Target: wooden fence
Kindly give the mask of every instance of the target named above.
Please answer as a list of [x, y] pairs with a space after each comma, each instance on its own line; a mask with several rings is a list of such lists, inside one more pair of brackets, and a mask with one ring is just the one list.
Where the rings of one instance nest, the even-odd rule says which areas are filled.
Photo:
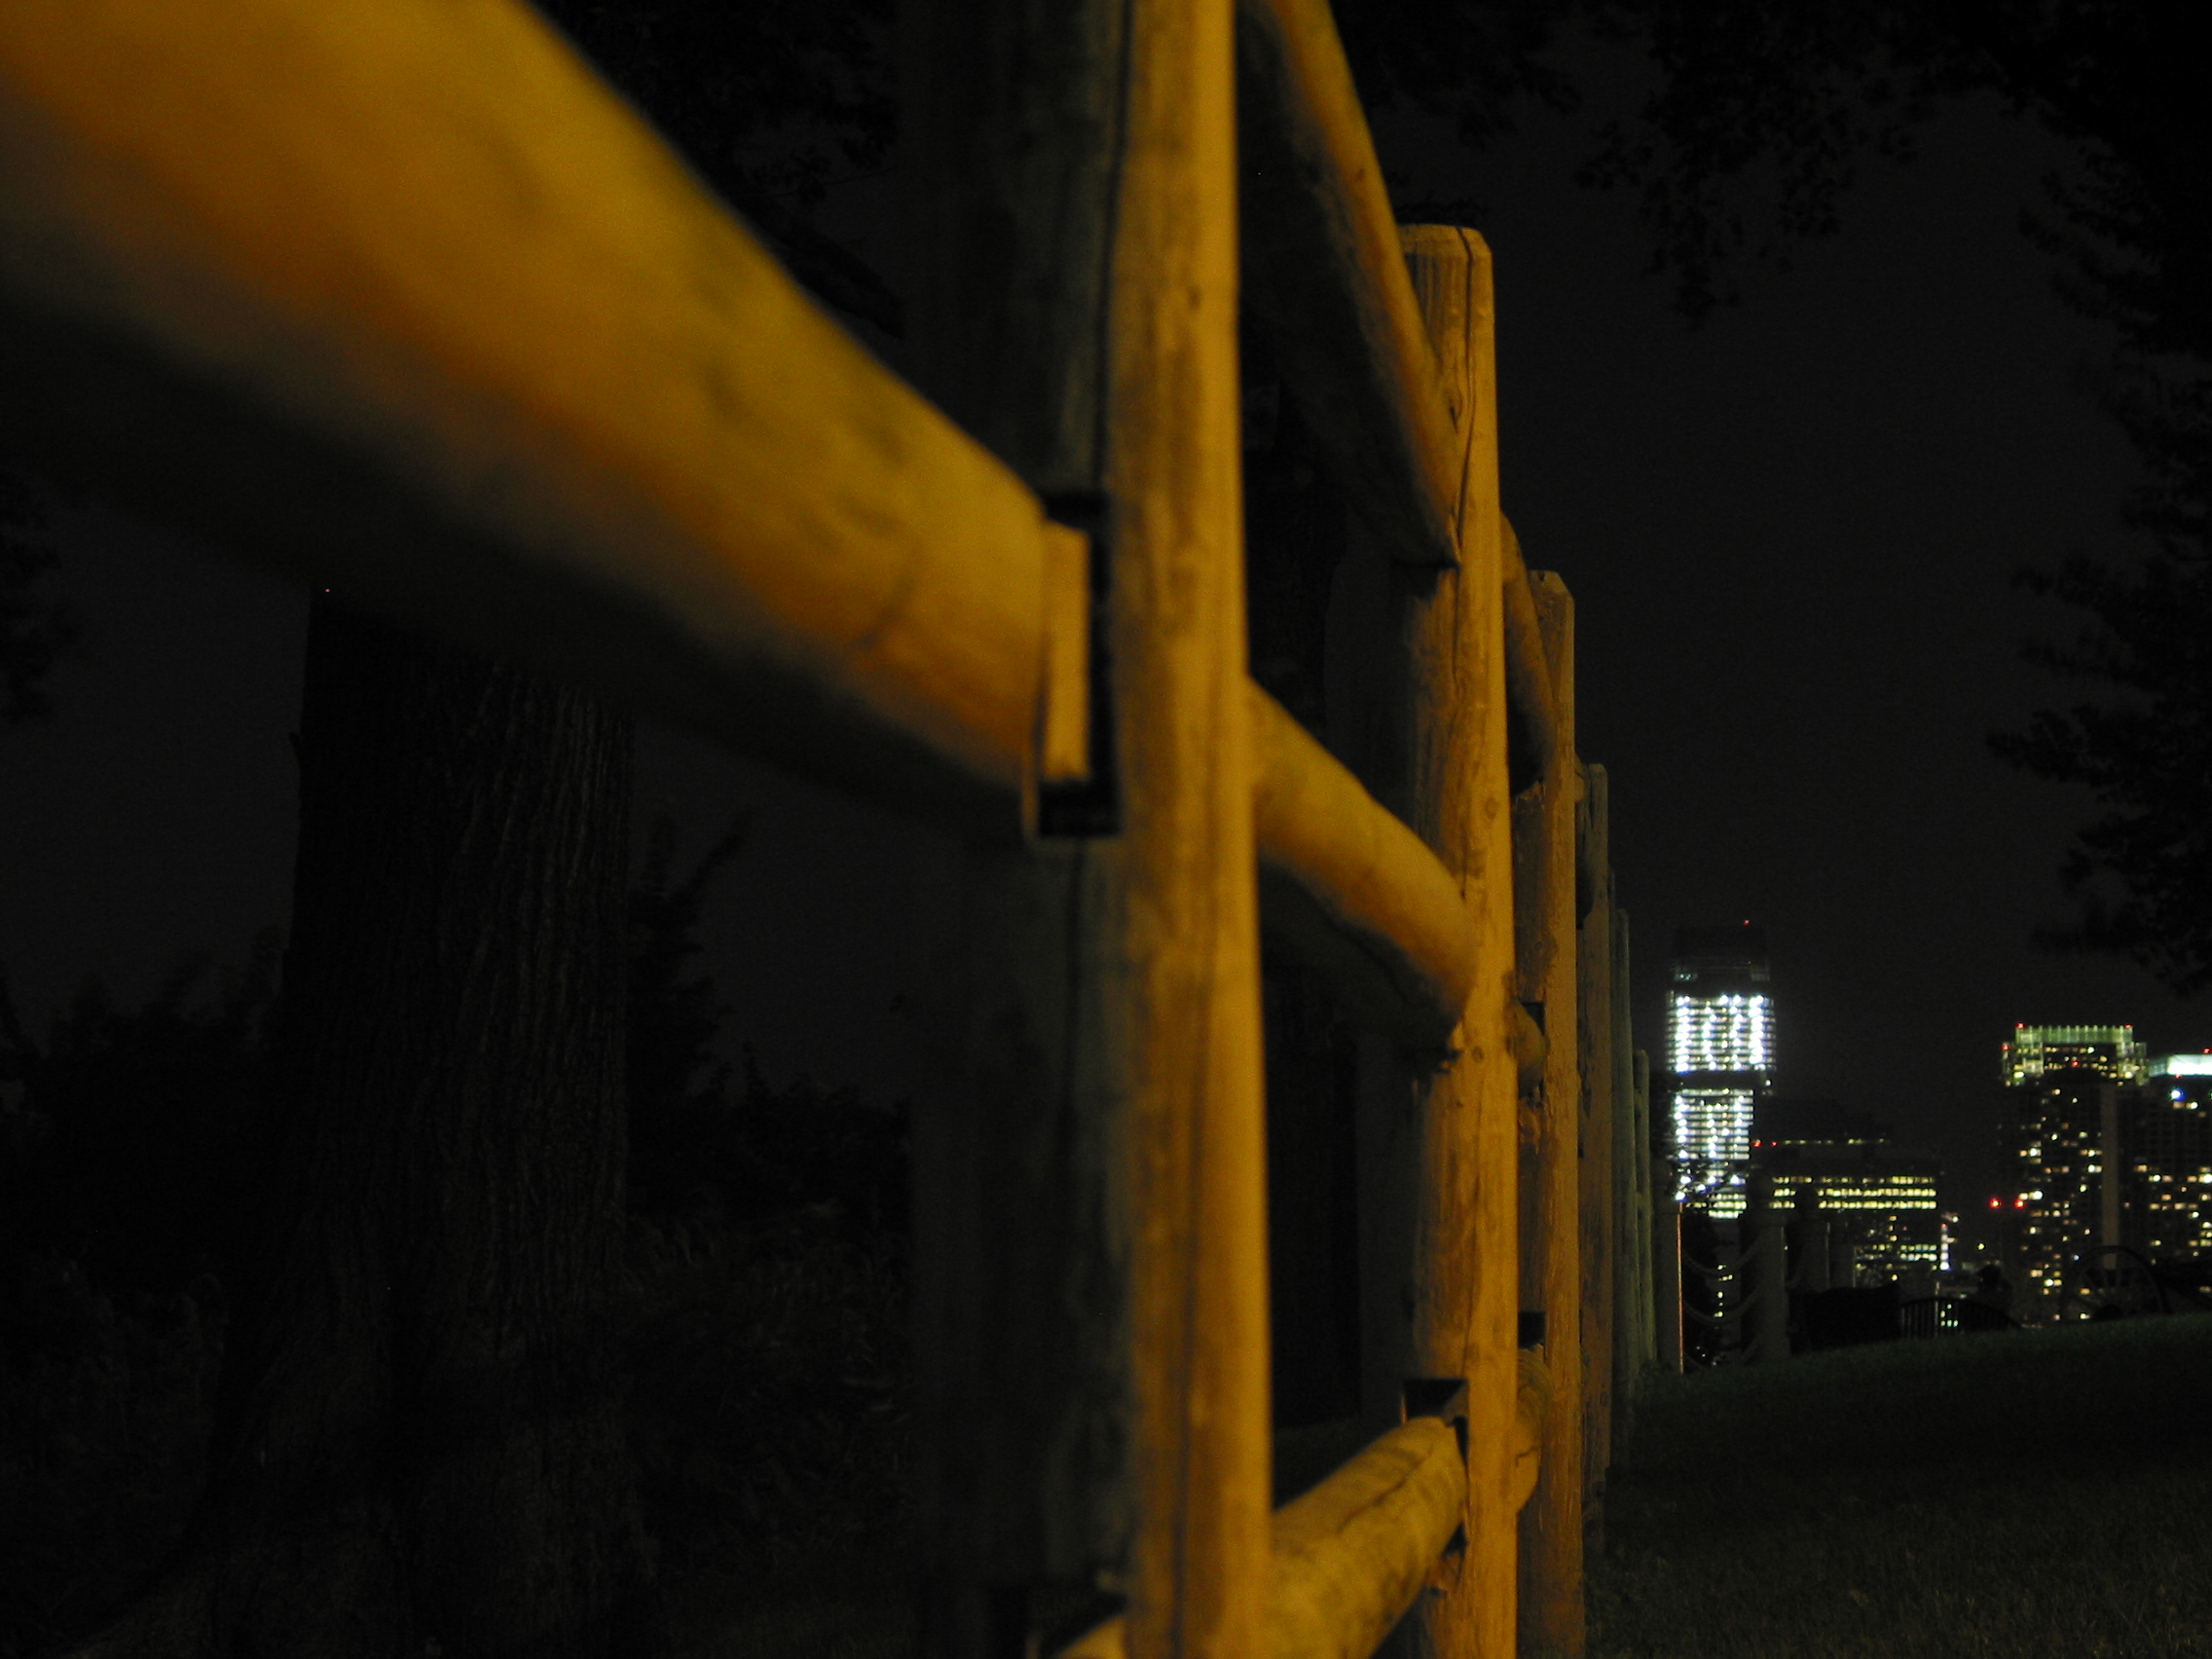
[[[584, 679], [648, 712], [959, 831], [938, 914], [942, 1091], [918, 1127], [919, 1520], [914, 1564], [931, 1646], [943, 1654], [1363, 1655], [1402, 1621], [1420, 1649], [1464, 1656], [1582, 1650], [1582, 1563], [1636, 1373], [1677, 1337], [1651, 1270], [1672, 1211], [1652, 1191], [1645, 1073], [1627, 1044], [1626, 924], [1613, 906], [1604, 773], [1576, 757], [1573, 603], [1558, 577], [1529, 571], [1499, 509], [1490, 253], [1470, 231], [1395, 225], [1325, 0], [941, 0], [905, 22], [911, 193], [931, 229], [914, 280], [927, 399], [849, 338], [536, 17], [511, 0], [17, 0], [0, 12], [0, 351], [15, 407], [139, 508], [462, 640]], [[1313, 732], [1247, 678], [1238, 327], [1263, 343], [1354, 520], [1328, 618], [1329, 719]], [[1270, 1340], [1324, 1342], [1348, 1317], [1357, 1348], [1346, 1412], [1274, 1432]], [[1292, 1021], [1262, 1032], [1263, 991], [1299, 979], [1353, 1021], [1337, 1096], [1301, 1074]], [[1343, 1145], [1355, 1168], [1356, 1261], [1290, 1251], [1297, 1171], [1327, 1173]], [[1303, 1087], [1346, 1141], [1309, 1139], [1286, 1102]], [[1271, 1321], [1270, 1156], [1280, 1188]]]

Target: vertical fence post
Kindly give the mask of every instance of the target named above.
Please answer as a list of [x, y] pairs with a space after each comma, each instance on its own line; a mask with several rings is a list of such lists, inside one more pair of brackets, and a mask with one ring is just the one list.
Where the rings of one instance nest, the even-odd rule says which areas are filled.
[[1120, 1594], [1135, 1659], [1248, 1656], [1264, 1646], [1268, 1573], [1267, 1328], [1255, 882], [1240, 553], [1230, 0], [944, 1], [909, 7], [902, 52], [928, 263], [916, 324], [927, 390], [1095, 536], [1106, 562], [1104, 691], [1115, 737], [1108, 791], [1070, 805], [1058, 842], [964, 849], [948, 858], [943, 1090], [917, 1125], [918, 1568], [931, 1648], [967, 1659], [1047, 1650]]
[[1488, 247], [1472, 230], [1423, 225], [1403, 232], [1409, 264], [1463, 459], [1456, 521], [1459, 564], [1456, 570], [1403, 572], [1402, 625], [1408, 664], [1407, 818], [1456, 875], [1478, 920], [1483, 967], [1451, 1055], [1415, 1084], [1418, 1150], [1413, 1241], [1411, 1376], [1464, 1379], [1468, 1388], [1469, 1470], [1465, 1551], [1440, 1593], [1416, 1606], [1417, 1650], [1460, 1659], [1507, 1659], [1514, 1642], [1515, 1517], [1509, 1506], [1517, 1382], [1517, 1078], [1509, 1034], [1512, 991], [1512, 855], [1507, 775], [1492, 265]]
[[1541, 1010], [1549, 1042], [1533, 1157], [1524, 1167], [1522, 1271], [1524, 1309], [1538, 1314], [1549, 1392], [1541, 1425], [1539, 1473], [1535, 1492], [1520, 1515], [1519, 1625], [1522, 1653], [1580, 1659], [1584, 1648], [1582, 1499], [1583, 1446], [1577, 1134], [1579, 1125], [1575, 993], [1575, 811], [1580, 781], [1574, 752], [1574, 666], [1572, 602], [1563, 582], [1550, 572], [1530, 572], [1530, 579], [1552, 679], [1555, 750], [1541, 758], [1542, 777], [1515, 799], [1516, 909], [1526, 903], [1530, 913], [1517, 916], [1519, 995]]
[[[914, 1124], [916, 1451], [912, 1576], [926, 1659], [991, 1659], [1052, 1646], [1124, 1593], [1134, 1515], [1127, 1186], [1130, 1088], [1114, 1051], [1130, 1013], [1120, 952], [1128, 883], [1112, 840], [1072, 839], [950, 848], [921, 934], [934, 947], [925, 1036], [940, 1045]], [[1107, 269], [1114, 210], [1111, 155], [1124, 119], [1116, 70], [1124, 24], [1123, 0], [1076, 0], [1049, 26], [1021, 0], [917, 0], [900, 13], [915, 264], [906, 313], [919, 386], [1038, 490], [1072, 500], [1102, 494]]]
[[1613, 1093], [1614, 1105], [1612, 1152], [1615, 1273], [1612, 1309], [1613, 1456], [1620, 1456], [1632, 1425], [1636, 1397], [1644, 1370], [1654, 1358], [1650, 1350], [1650, 1226], [1647, 1189], [1649, 1162], [1633, 1042], [1630, 917], [1615, 904], [1612, 929]]
[[1747, 1206], [1738, 1219], [1741, 1258], [1742, 1352], [1745, 1363], [1770, 1363], [1789, 1358], [1786, 1213], [1773, 1206], [1773, 1180], [1762, 1171], [1753, 1171], [1748, 1181]]
[[1652, 1203], [1652, 1303], [1655, 1320], [1656, 1359], [1662, 1373], [1678, 1374], [1684, 1369], [1684, 1314], [1681, 1206], [1675, 1195], [1673, 1163], [1663, 1157], [1651, 1160]]
[[1114, 513], [1111, 662], [1121, 760], [1122, 839], [1128, 864], [1129, 1064], [1133, 1110], [1130, 1183], [1137, 1520], [1129, 1575], [1131, 1659], [1243, 1659], [1265, 1648], [1270, 1558], [1269, 1367], [1257, 903], [1243, 586], [1237, 349], [1233, 16], [1231, 0], [1128, 0], [1127, 105], [1113, 268], [1107, 482]]
[[[1660, 1309], [1667, 1293], [1661, 1289], [1663, 1267], [1659, 1259], [1658, 1235], [1663, 1207], [1671, 1200], [1672, 1189], [1660, 1178], [1653, 1123], [1649, 1053], [1639, 1048], [1631, 1055], [1631, 1087], [1635, 1109], [1631, 1155], [1639, 1198], [1637, 1250], [1641, 1266], [1640, 1278], [1641, 1301], [1637, 1316], [1641, 1335], [1638, 1349], [1638, 1362], [1647, 1366], [1660, 1364], [1663, 1341], [1660, 1328]], [[1631, 1001], [1625, 980], [1621, 998], [1625, 1006]]]
[[1613, 889], [1609, 851], [1609, 799], [1604, 766], [1582, 766], [1584, 796], [1578, 814], [1576, 965], [1580, 1076], [1579, 1176], [1582, 1363], [1584, 1382], [1584, 1532], [1586, 1557], [1602, 1549], [1605, 1476], [1610, 1465], [1614, 1403], [1613, 1369], [1616, 1211], [1613, 1171], [1615, 1099], [1613, 1051], [1615, 1041]]

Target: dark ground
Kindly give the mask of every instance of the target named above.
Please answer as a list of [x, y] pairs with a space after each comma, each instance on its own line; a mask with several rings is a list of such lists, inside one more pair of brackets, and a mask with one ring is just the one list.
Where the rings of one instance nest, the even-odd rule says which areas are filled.
[[2212, 1650], [2212, 1318], [2196, 1314], [1889, 1344], [1655, 1382], [1607, 1495], [1607, 1549], [1592, 1579], [1593, 1659], [2181, 1659]]

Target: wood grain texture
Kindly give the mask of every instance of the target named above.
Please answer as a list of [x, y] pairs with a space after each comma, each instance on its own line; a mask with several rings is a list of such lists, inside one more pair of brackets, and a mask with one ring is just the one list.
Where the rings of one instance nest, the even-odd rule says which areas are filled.
[[1250, 689], [1256, 766], [1254, 812], [1259, 854], [1265, 865], [1296, 889], [1292, 894], [1270, 882], [1269, 922], [1313, 965], [1327, 972], [1347, 1004], [1410, 1044], [1441, 1051], [1448, 1047], [1475, 985], [1480, 961], [1478, 924], [1457, 880], [1427, 842], [1373, 798], [1356, 776], [1256, 685]]
[[1272, 1586], [1269, 1630], [1271, 1654], [1276, 1659], [1366, 1659], [1421, 1594], [1449, 1541], [1462, 1525], [1466, 1504], [1466, 1471], [1456, 1432], [1451, 1424], [1433, 1418], [1416, 1418], [1380, 1438], [1314, 1489], [1276, 1511], [1272, 1523]]
[[[914, 1115], [916, 1418], [912, 1556], [924, 1653], [953, 1659], [1044, 1641], [1090, 1618], [1124, 1582], [1134, 1526], [1128, 1171], [1131, 1083], [1121, 1052], [1129, 1021], [1125, 861], [1111, 838], [943, 848], [928, 887], [930, 1091]], [[1044, 7], [1019, 0], [918, 1], [900, 10], [913, 261], [904, 273], [917, 378], [928, 393], [1036, 489], [1094, 496], [1104, 488], [1105, 359], [1124, 16], [1119, 0]]]
[[[1416, 1418], [1387, 1432], [1350, 1457], [1329, 1477], [1273, 1513], [1270, 1527], [1271, 1583], [1265, 1651], [1272, 1659], [1367, 1659], [1419, 1596], [1461, 1522], [1465, 1504], [1465, 1467], [1455, 1426], [1436, 1418]], [[1115, 1619], [1089, 1630], [1059, 1650], [1056, 1659], [1125, 1659], [1130, 1640], [1126, 1620]]]
[[1682, 1290], [1681, 1206], [1675, 1197], [1673, 1161], [1663, 1157], [1652, 1160], [1652, 1181], [1655, 1197], [1652, 1212], [1653, 1304], [1658, 1367], [1665, 1374], [1680, 1374], [1684, 1364], [1684, 1341]]
[[1130, 1652], [1137, 1659], [1246, 1659], [1266, 1642], [1270, 1488], [1268, 1311], [1255, 845], [1241, 550], [1233, 41], [1229, 0], [1128, 0], [1125, 108], [1111, 273], [1105, 476], [1115, 514], [1112, 640], [1127, 904], [1123, 949], [1130, 1019], [1124, 1038], [1131, 1105], [1129, 1184], [1136, 1521], [1128, 1576]]
[[1407, 274], [1382, 170], [1326, 0], [1240, 0], [1237, 13], [1238, 112], [1247, 308], [1360, 519], [1387, 558], [1416, 565], [1448, 566], [1457, 558], [1453, 527], [1460, 492], [1459, 452], [1436, 389], [1434, 360]]
[[1501, 557], [1509, 714], [1516, 743], [1522, 748], [1531, 768], [1555, 751], [1554, 675], [1546, 657], [1544, 638], [1530, 586], [1528, 571], [1517, 538], [1507, 531]]
[[1549, 1383], [1536, 1490], [1520, 1514], [1519, 1629], [1522, 1651], [1580, 1659], [1585, 1645], [1582, 1516], [1584, 1450], [1578, 1146], [1580, 1083], [1576, 1018], [1575, 819], [1580, 779], [1574, 753], [1574, 642], [1572, 598], [1556, 574], [1531, 572], [1530, 583], [1552, 678], [1555, 746], [1540, 781], [1515, 802], [1516, 862], [1516, 891], [1533, 909], [1517, 930], [1540, 966], [1521, 963], [1522, 995], [1542, 1001], [1550, 1043], [1533, 1160], [1525, 1162], [1522, 1251], [1524, 1306], [1543, 1311], [1542, 1360]]
[[1517, 1354], [1514, 1430], [1511, 1442], [1513, 1465], [1508, 1498], [1516, 1515], [1534, 1493], [1541, 1465], [1543, 1427], [1549, 1409], [1551, 1386], [1539, 1351], [1522, 1350]]
[[1576, 947], [1580, 1051], [1579, 1200], [1583, 1377], [1585, 1557], [1593, 1560], [1603, 1551], [1604, 1480], [1612, 1459], [1614, 1402], [1613, 1353], [1617, 1227], [1614, 1182], [1616, 1038], [1613, 873], [1610, 860], [1608, 781], [1604, 766], [1586, 762], [1582, 768], [1584, 797], [1578, 816], [1581, 913]]
[[1448, 1059], [1413, 1080], [1416, 1143], [1408, 1375], [1464, 1379], [1468, 1388], [1469, 1456], [1464, 1555], [1453, 1579], [1415, 1609], [1411, 1650], [1461, 1659], [1507, 1659], [1513, 1648], [1517, 1506], [1510, 1501], [1516, 1378], [1519, 1053], [1515, 1039], [1527, 1017], [1512, 996], [1514, 933], [1493, 274], [1489, 247], [1470, 230], [1430, 225], [1403, 232], [1410, 276], [1438, 368], [1438, 383], [1456, 445], [1456, 569], [1405, 573], [1398, 623], [1405, 655], [1406, 813], [1458, 882], [1475, 979]]
[[1630, 917], [1619, 905], [1616, 886], [1611, 947], [1613, 1041], [1610, 1054], [1614, 1112], [1611, 1155], [1614, 1255], [1611, 1353], [1613, 1404], [1611, 1441], [1615, 1451], [1626, 1446], [1633, 1421], [1638, 1391], [1655, 1357], [1651, 1346], [1650, 1246], [1648, 1127], [1637, 1083], [1637, 1053], [1634, 1047]]
[[1032, 492], [840, 329], [532, 11], [512, 0], [338, 0], [305, 9], [272, 0], [195, 8], [145, 0], [27, 0], [0, 11], [0, 355], [46, 446], [88, 463], [132, 503], [402, 616], [600, 685], [783, 763], [894, 800], [1017, 827], [1046, 682], [1046, 527]]
[[1107, 675], [1117, 735], [1120, 830], [1057, 846], [967, 850], [953, 878], [968, 969], [943, 977], [960, 1055], [926, 1139], [923, 1366], [933, 1377], [921, 1549], [937, 1651], [963, 1655], [1055, 1643], [1055, 1628], [1102, 1590], [1126, 1598], [1125, 1648], [1147, 1659], [1252, 1654], [1264, 1643], [1268, 1560], [1268, 1345], [1252, 764], [1241, 584], [1229, 0], [1111, 0], [1076, 8], [997, 1], [909, 8], [903, 49], [916, 71], [908, 124], [931, 162], [915, 202], [929, 254], [916, 311], [933, 390], [1039, 490], [1103, 494], [1111, 553]]

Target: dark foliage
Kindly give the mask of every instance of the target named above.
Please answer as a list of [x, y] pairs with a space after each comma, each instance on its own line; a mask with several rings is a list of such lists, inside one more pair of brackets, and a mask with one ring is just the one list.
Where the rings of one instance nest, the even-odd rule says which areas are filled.
[[874, 271], [812, 226], [809, 215], [830, 184], [882, 167], [895, 131], [896, 92], [887, 42], [889, 0], [762, 0], [738, 6], [708, 0], [545, 0], [541, 9], [613, 85], [641, 108], [707, 183], [769, 240], [793, 275], [826, 302], [895, 336], [902, 330], [899, 299]]
[[1635, 121], [1607, 123], [1580, 177], [1587, 185], [1637, 190], [1652, 239], [1651, 268], [1674, 276], [1677, 310], [1694, 321], [1738, 298], [1747, 267], [1786, 267], [1796, 244], [1834, 233], [1841, 224], [1840, 203], [1867, 158], [1903, 159], [1912, 153], [1911, 126], [1940, 92], [1959, 90], [1964, 77], [1911, 11], [1828, 0], [1807, 5], [1750, 0], [1699, 5], [1691, 0], [1601, 0], [1590, 11], [1602, 33], [1641, 44], [1658, 75]]
[[219, 1284], [208, 1278], [170, 1296], [103, 1294], [73, 1260], [11, 1253], [0, 1261], [0, 1659], [41, 1652], [74, 1629], [84, 1628], [126, 1601], [176, 1538], [200, 1487], [223, 1343], [225, 1309]]
[[632, 1213], [662, 1222], [711, 1218], [754, 1235], [821, 1232], [871, 1250], [902, 1245], [907, 1230], [906, 1112], [874, 1106], [849, 1088], [825, 1089], [803, 1076], [780, 1090], [763, 1078], [748, 1050], [738, 1084], [726, 1081], [633, 1118]]
[[1577, 7], [1555, 0], [1482, 0], [1440, 7], [1425, 0], [1345, 0], [1335, 8], [1339, 28], [1363, 99], [1371, 109], [1401, 104], [1450, 115], [1466, 143], [1479, 147], [1511, 131], [1517, 102], [1530, 97], [1559, 111], [1575, 108], [1579, 94], [1570, 78], [1545, 59]]
[[1674, 276], [1678, 309], [1694, 320], [1736, 296], [1747, 266], [1786, 263], [1791, 246], [1838, 228], [1842, 200], [1866, 158], [1910, 156], [1914, 124], [1943, 99], [1979, 92], [2072, 144], [2080, 166], [2072, 177], [2050, 180], [2044, 209], [2023, 214], [2023, 229], [2057, 261], [2056, 285], [2070, 306], [2117, 330], [2120, 348], [2088, 387], [2128, 436], [2149, 476], [2121, 517], [2153, 542], [2148, 559], [2098, 563], [2081, 556], [2026, 581], [2084, 618], [2073, 645], [2033, 646], [2031, 655], [2092, 693], [1995, 740], [1999, 755], [2047, 778], [2087, 787], [2099, 813], [2077, 836], [2061, 871], [2081, 909], [2074, 925], [2044, 930], [2046, 943], [2127, 952], [2182, 991], [2212, 981], [2212, 850], [2200, 829], [2212, 746], [2206, 730], [2212, 691], [2202, 642], [2212, 626], [2212, 106], [2194, 85], [2195, 9], [2168, 0], [1936, 0], [1907, 4], [1758, 0], [1591, 0], [1586, 13], [1602, 29], [1643, 46], [1657, 74], [1637, 121], [1607, 128], [1584, 179], [1639, 191], [1653, 239], [1653, 266]]
[[2044, 930], [2046, 943], [2126, 953], [2182, 993], [2212, 983], [2212, 842], [2204, 828], [2212, 750], [2212, 172], [2200, 161], [2212, 139], [2212, 114], [2190, 70], [2196, 13], [2171, 3], [2137, 6], [2067, 4], [2040, 13], [2031, 26], [1988, 37], [1987, 52], [2009, 94], [2083, 147], [2084, 180], [2053, 190], [2056, 218], [2030, 219], [2030, 232], [2063, 263], [2062, 292], [2077, 309], [2117, 328], [2121, 350], [2090, 387], [2127, 434], [2148, 474], [2125, 518], [2153, 546], [2134, 563], [2078, 557], [2024, 578], [2029, 588], [2075, 609], [2083, 620], [2072, 644], [2031, 645], [2030, 656], [2093, 693], [2067, 709], [2037, 711], [2026, 729], [1994, 738], [1999, 755], [2046, 778], [2086, 787], [2098, 810], [2070, 847], [2061, 875], [2080, 906], [2072, 925]]
[[876, 1107], [848, 1088], [825, 1089], [803, 1076], [783, 1089], [769, 1084], [748, 1049], [736, 1072], [716, 1053], [715, 1041], [728, 1014], [710, 977], [697, 969], [699, 927], [712, 878], [741, 850], [749, 830], [745, 820], [731, 826], [681, 881], [672, 877], [674, 828], [664, 820], [650, 830], [644, 865], [632, 891], [628, 1069], [630, 1111], [630, 1204], [633, 1214], [666, 1225], [713, 1217], [750, 1233], [823, 1230], [870, 1250], [903, 1239], [905, 1230], [907, 1174], [905, 1110]]
[[717, 1060], [713, 1044], [729, 1011], [719, 997], [711, 977], [695, 966], [703, 951], [697, 937], [713, 877], [741, 851], [750, 832], [749, 820], [736, 820], [681, 881], [672, 876], [676, 827], [665, 815], [650, 826], [643, 865], [629, 893], [628, 1001], [625, 1063], [627, 1093], [633, 1117], [633, 1157], [641, 1130], [649, 1135], [662, 1122], [681, 1114], [704, 1094], [719, 1094], [726, 1086], [728, 1068]]
[[39, 1044], [28, 1037], [0, 981], [0, 1659], [37, 1650], [122, 1602], [177, 1534], [200, 1484], [227, 1309], [223, 1273], [241, 1197], [242, 1136], [258, 1091], [265, 1023], [272, 1007], [276, 942], [266, 935], [243, 969], [218, 975], [203, 960], [180, 964], [142, 1008], [123, 1010], [96, 980], [87, 984]]
[[2040, 645], [2033, 654], [2056, 671], [2098, 687], [2101, 699], [2036, 713], [2025, 730], [1994, 738], [1999, 755], [2042, 775], [2087, 787], [2100, 812], [2077, 836], [2061, 877], [2082, 907], [2075, 925], [2046, 930], [2046, 941], [2059, 946], [2120, 951], [2143, 963], [2179, 992], [2212, 984], [2212, 572], [2199, 561], [2154, 558], [2132, 571], [2081, 559], [2028, 579], [2037, 590], [2082, 609], [2091, 618], [2072, 646]]
[[96, 978], [86, 984], [38, 1044], [29, 1039], [0, 984], [0, 1079], [20, 1089], [10, 1116], [9, 1161], [0, 1174], [0, 1250], [13, 1260], [39, 1254], [82, 1263], [98, 1288], [119, 1295], [169, 1295], [221, 1271], [241, 1200], [242, 1156], [260, 1082], [266, 1025], [274, 1004], [278, 940], [264, 933], [244, 968], [217, 975], [203, 957], [179, 964], [142, 1008], [124, 1010]]
[[[676, 880], [672, 829], [653, 828], [630, 897], [631, 1266], [624, 1320], [643, 1500], [681, 1616], [723, 1627], [833, 1594], [821, 1572], [848, 1574], [895, 1530], [903, 1478], [905, 1117], [804, 1081], [774, 1088], [748, 1059], [733, 1072], [715, 1048], [728, 1011], [702, 970], [697, 933], [716, 876], [743, 847], [741, 821]], [[225, 1330], [234, 1221], [241, 1210], [278, 949], [272, 934], [238, 971], [181, 964], [142, 1007], [125, 1008], [92, 982], [34, 1040], [0, 988], [0, 1659], [37, 1651], [124, 1603], [179, 1534], [202, 1476]]]
[[820, 1228], [792, 1228], [771, 1238], [706, 1215], [683, 1223], [639, 1224], [632, 1240], [632, 1431], [648, 1529], [659, 1544], [664, 1577], [734, 1576], [738, 1617], [784, 1600], [849, 1595], [849, 1585], [822, 1584], [822, 1574], [850, 1572], [856, 1548], [891, 1545], [902, 1512], [907, 1417], [905, 1282], [897, 1258]]
[[55, 553], [41, 541], [49, 520], [45, 494], [26, 476], [0, 461], [0, 725], [41, 718], [52, 712], [46, 682], [58, 657], [78, 638], [79, 626], [71, 612], [41, 591], [41, 580], [56, 562]]

